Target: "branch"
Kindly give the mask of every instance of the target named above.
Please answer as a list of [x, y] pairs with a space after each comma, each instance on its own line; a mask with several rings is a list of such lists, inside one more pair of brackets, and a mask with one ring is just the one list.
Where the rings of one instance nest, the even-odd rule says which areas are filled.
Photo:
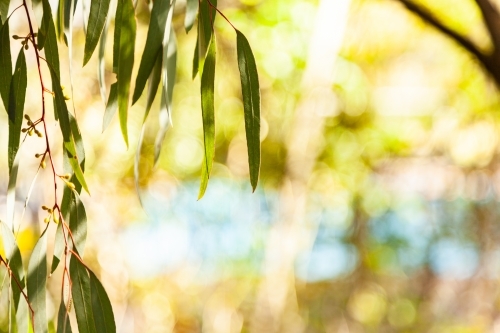
[[[411, 0], [395, 0], [402, 4], [410, 11], [416, 15], [424, 21], [430, 25], [452, 39], [477, 58], [488, 71], [491, 63], [489, 57], [480, 51], [475, 44], [468, 39], [457, 32], [446, 26], [438, 19], [427, 9], [417, 4]], [[476, 0], [476, 2], [490, 2], [487, 0]]]
[[500, 52], [500, 14], [497, 9], [490, 0], [475, 0], [475, 1], [480, 9], [485, 22], [485, 24], [490, 35], [494, 46], [495, 51], [494, 53]]

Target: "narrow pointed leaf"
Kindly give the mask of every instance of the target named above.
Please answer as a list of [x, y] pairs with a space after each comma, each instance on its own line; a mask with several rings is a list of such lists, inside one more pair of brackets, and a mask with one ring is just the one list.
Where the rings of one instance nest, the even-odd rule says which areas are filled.
[[10, 92], [10, 85], [12, 77], [12, 66], [10, 44], [9, 21], [5, 22], [0, 30], [0, 96], [3, 102], [6, 111], [8, 112], [8, 107]]
[[213, 35], [209, 46], [201, 79], [201, 97], [204, 139], [204, 157], [201, 183], [198, 198], [201, 199], [205, 193], [213, 164], [213, 160], [215, 153], [215, 136], [214, 91], [216, 56], [216, 48], [215, 35]]
[[[62, 228], [62, 223], [59, 223], [56, 230], [56, 235], [55, 235], [53, 255], [50, 272], [50, 274], [54, 273], [54, 272], [57, 268], [62, 258], [65, 246], [65, 242], [63, 233]], [[64, 203], [65, 201], [65, 197], [64, 197], [67, 193], [64, 193], [61, 206], [61, 211], [67, 210]], [[65, 216], [64, 212], [62, 216]], [[65, 187], [65, 192], [66, 192], [66, 188]]]
[[68, 160], [73, 170], [77, 180], [82, 186], [85, 190], [86, 192], [90, 194], [88, 188], [86, 181], [84, 177], [83, 171], [80, 164], [76, 151], [76, 147], [74, 141], [72, 136], [70, 142], [64, 142], [65, 152], [68, 156]]
[[[199, 2], [198, 23], [198, 67], [198, 71], [203, 74], [203, 68], [206, 57], [207, 51], [209, 47], [213, 33], [213, 26], [216, 15], [216, 10], [209, 4], [208, 0], [203, 0]], [[217, 6], [217, 1], [215, 0], [210, 2], [212, 5]]]
[[84, 206], [83, 205], [78, 194], [76, 191], [72, 191], [70, 204], [69, 209], [69, 225], [77, 251], [83, 256], [86, 241], [87, 233], [87, 218]]
[[45, 333], [48, 331], [46, 309], [46, 293], [47, 271], [47, 261], [46, 257], [47, 241], [47, 233], [44, 231], [34, 248], [30, 258], [28, 266], [27, 289], [28, 297], [34, 312], [34, 325], [33, 323], [34, 332], [39, 333]]
[[246, 134], [248, 153], [248, 159], [250, 174], [250, 181], [254, 192], [258, 182], [260, 166], [260, 93], [257, 69], [253, 54], [247, 39], [240, 31], [236, 30], [237, 36], [237, 54], [242, 90]]
[[110, 4], [110, 0], [95, 0], [91, 1], [91, 5], [86, 36], [83, 65], [85, 65], [90, 59], [97, 45], [106, 22]]
[[198, 0], [187, 0], [186, 3], [186, 11], [185, 15], [184, 26], [187, 34], [190, 31], [194, 24], [198, 10], [198, 4], [199, 4]]
[[68, 312], [63, 300], [61, 300], [58, 313], [57, 329], [57, 333], [72, 333]]
[[93, 272], [89, 272], [90, 276], [91, 296], [93, 313], [96, 325], [99, 329], [99, 333], [116, 333], [116, 327], [112, 308], [111, 303], [107, 294], [104, 288], [101, 283], [98, 279]]
[[163, 58], [162, 76], [163, 76], [162, 98], [160, 107], [159, 120], [160, 127], [155, 140], [154, 164], [157, 162], [161, 151], [161, 147], [167, 131], [169, 124], [171, 124], [171, 116], [173, 93], [176, 77], [177, 49], [175, 34], [173, 28], [170, 29], [170, 37], [166, 46], [164, 49]]
[[170, 29], [165, 27], [170, 10], [170, 0], [156, 0], [153, 4], [150, 21], [145, 45], [138, 72], [132, 101], [132, 105], [138, 100], [141, 95], [144, 88], [162, 48], [162, 43], [166, 29]]
[[[25, 277], [21, 255], [13, 233], [5, 223], [0, 221], [1, 229], [1, 233], [6, 259], [13, 274], [15, 278], [20, 284], [23, 289], [25, 286]], [[13, 300], [16, 311], [19, 306], [21, 292], [18, 286], [14, 280], [11, 284], [13, 295]]]
[[[60, 77], [60, 66], [58, 49], [57, 44], [57, 36], [52, 14], [52, 11], [48, 0], [42, 0], [43, 6], [43, 14], [42, 23], [38, 37], [38, 43], [39, 43], [43, 40], [42, 44], [38, 44], [44, 47], [45, 58], [51, 71], [51, 76], [56, 75], [58, 82]], [[52, 80], [52, 85], [54, 85], [54, 80]]]
[[4, 24], [7, 20], [9, 8], [10, 0], [0, 0], [0, 12], [1, 22], [4, 22]]
[[22, 123], [23, 119], [25, 98], [27, 85], [27, 71], [24, 50], [21, 49], [17, 60], [13, 77], [11, 84], [9, 104], [8, 114], [9, 116], [9, 129], [8, 152], [8, 158], [9, 172], [11, 172], [15, 157], [19, 148]]
[[136, 25], [134, 9], [132, 0], [118, 0], [115, 22], [113, 65], [117, 78], [118, 109], [121, 129], [125, 142], [128, 145], [127, 116], [129, 104], [129, 97], [130, 83], [134, 59], [134, 51], [136, 31]]
[[72, 256], [70, 262], [70, 275], [72, 283], [72, 287], [71, 288], [74, 306], [76, 314], [78, 329], [79, 333], [97, 333], [92, 309], [91, 300], [90, 279], [86, 269], [76, 257]]
[[153, 103], [159, 87], [162, 75], [163, 52], [160, 52], [160, 54], [157, 58], [153, 69], [150, 75], [148, 82], [148, 90], [147, 95], [146, 108], [143, 123], [145, 122], [149, 114], [151, 107]]
[[110, 89], [110, 93], [106, 107], [104, 116], [102, 130], [104, 131], [108, 126], [117, 110], [118, 106], [117, 82], [116, 84], [116, 82], [112, 84]]
[[109, 24], [110, 16], [107, 16], [106, 23], [100, 39], [99, 45], [98, 58], [98, 79], [101, 97], [104, 103], [107, 104], [105, 76], [105, 50]]
[[199, 69], [199, 33], [198, 31], [197, 39], [194, 52], [192, 66], [192, 79], [194, 80], [198, 73]]

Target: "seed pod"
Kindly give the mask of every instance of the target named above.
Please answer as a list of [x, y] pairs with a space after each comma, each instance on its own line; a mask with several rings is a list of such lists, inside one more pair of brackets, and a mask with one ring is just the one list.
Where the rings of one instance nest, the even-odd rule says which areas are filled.
[[40, 165], [42, 169], [45, 169], [46, 168], [46, 164], [45, 160], [43, 160]]
[[58, 214], [54, 211], [52, 214], [52, 216], [54, 223], [58, 224], [57, 223], [59, 222], [59, 218]]
[[44, 220], [45, 223], [49, 223], [50, 222], [50, 218], [48, 215]]

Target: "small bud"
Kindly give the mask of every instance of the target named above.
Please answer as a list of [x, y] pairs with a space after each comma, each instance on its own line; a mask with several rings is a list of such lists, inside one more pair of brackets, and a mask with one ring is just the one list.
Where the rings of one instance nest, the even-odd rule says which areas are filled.
[[36, 132], [37, 136], [41, 138], [42, 136], [43, 138], [43, 135], [40, 131], [36, 130], [35, 129], [35, 134]]
[[70, 179], [71, 178], [71, 174], [69, 173], [67, 173], [63, 175], [62, 178], [66, 179]]
[[70, 100], [70, 97], [68, 95], [64, 95], [64, 99], [66, 100]]
[[53, 221], [57, 224], [58, 222], [59, 224], [59, 218], [58, 214], [54, 211], [52, 214]]
[[43, 205], [42, 206], [41, 208], [44, 210], [48, 210], [49, 208], [47, 206]]
[[45, 169], [46, 168], [46, 164], [45, 160], [43, 160], [40, 165], [42, 169]]
[[27, 128], [23, 128], [20, 130], [24, 133], [25, 133], [29, 130]]
[[30, 120], [30, 118], [28, 114], [25, 114], [24, 117], [26, 120]]
[[36, 153], [35, 156], [35, 158], [38, 158], [42, 156], [42, 154], [40, 154]]
[[75, 190], [75, 186], [74, 183], [70, 182], [66, 182], [67, 186], [72, 190]]
[[61, 89], [64, 90], [65, 88], [65, 86], [63, 85], [61, 85]]
[[48, 215], [44, 220], [45, 223], [49, 223], [50, 222], [50, 218]]
[[49, 214], [52, 214], [53, 212], [54, 211], [50, 208], [47, 209], [47, 210]]
[[28, 126], [32, 126], [33, 124], [33, 122], [32, 121], [28, 119], [27, 124]]
[[33, 129], [29, 128], [31, 129], [28, 129], [28, 135], [31, 136], [33, 135]]
[[22, 38], [17, 35], [14, 35], [11, 37], [15, 40], [21, 39]]
[[27, 50], [29, 49], [29, 46], [27, 42], [24, 46], [24, 49]]

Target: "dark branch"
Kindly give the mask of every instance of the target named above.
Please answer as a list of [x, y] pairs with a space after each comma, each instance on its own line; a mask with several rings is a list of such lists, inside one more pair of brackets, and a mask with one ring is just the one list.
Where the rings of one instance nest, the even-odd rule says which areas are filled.
[[492, 40], [496, 55], [500, 50], [500, 14], [497, 9], [490, 0], [475, 0], [475, 1], [480, 9], [485, 23]]
[[[457, 32], [446, 26], [439, 20], [427, 9], [421, 6], [410, 0], [395, 0], [402, 4], [410, 11], [416, 15], [427, 23], [435, 28], [452, 39], [459, 44], [478, 59], [489, 72], [489, 68], [491, 62], [488, 56], [484, 54], [468, 39]], [[475, 0], [481, 2], [488, 1], [486, 0]]]

